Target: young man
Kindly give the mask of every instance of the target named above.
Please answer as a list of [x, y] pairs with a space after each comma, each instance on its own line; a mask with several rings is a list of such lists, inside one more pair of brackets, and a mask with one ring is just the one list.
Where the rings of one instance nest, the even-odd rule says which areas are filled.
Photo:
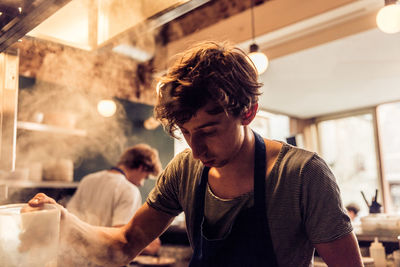
[[139, 188], [150, 175], [159, 176], [161, 169], [161, 163], [156, 150], [145, 144], [137, 144], [125, 150], [114, 167], [86, 175], [80, 182], [76, 192], [67, 204], [67, 209], [74, 214], [80, 219], [90, 224], [98, 226], [117, 227], [124, 225], [129, 222], [133, 215], [142, 205], [142, 197]]
[[[362, 266], [357, 241], [352, 231], [351, 223], [342, 205], [334, 178], [324, 161], [315, 154], [280, 142], [264, 139], [252, 131], [248, 126], [255, 116], [258, 108], [259, 85], [254, 67], [243, 52], [226, 44], [207, 42], [195, 47], [183, 54], [160, 82], [157, 104], [155, 108], [155, 114], [172, 136], [176, 129], [181, 130], [191, 150], [186, 150], [173, 159], [161, 175], [147, 200], [128, 225], [118, 229], [102, 228], [91, 228], [87, 231], [73, 229], [74, 235], [79, 239], [88, 256], [105, 265], [126, 263], [166, 229], [174, 217], [182, 211], [185, 213], [188, 236], [194, 252], [190, 266], [311, 266], [314, 247], [329, 266]], [[55, 202], [41, 193], [29, 202], [31, 206]], [[64, 221], [74, 221], [76, 225], [83, 225], [64, 210]]]
[[[114, 167], [86, 175], [80, 182], [76, 192], [67, 204], [67, 209], [81, 220], [93, 226], [120, 227], [128, 223], [137, 210], [142, 206], [142, 197], [138, 187], [143, 186], [145, 180], [151, 175], [158, 176], [161, 170], [161, 164], [157, 150], [145, 144], [137, 144], [125, 150]], [[65, 254], [62, 260], [65, 266], [95, 266], [70, 249], [70, 244], [66, 241], [61, 248]], [[142, 253], [149, 255], [156, 255], [161, 245], [161, 241], [157, 238], [146, 247]]]

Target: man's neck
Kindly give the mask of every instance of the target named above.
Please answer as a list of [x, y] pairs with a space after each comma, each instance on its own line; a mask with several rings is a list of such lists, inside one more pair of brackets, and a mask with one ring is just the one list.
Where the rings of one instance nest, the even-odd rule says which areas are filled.
[[209, 174], [209, 183], [213, 193], [222, 198], [232, 198], [250, 191], [253, 190], [254, 164], [255, 136], [249, 127], [245, 127], [245, 134], [243, 143], [240, 149], [227, 165], [220, 168], [211, 168]]
[[255, 139], [254, 134], [249, 127], [245, 126], [244, 129], [244, 139], [239, 151], [236, 153], [235, 157], [232, 158], [229, 163], [224, 166], [220, 168], [215, 168], [221, 176], [225, 176], [225, 175], [230, 177], [235, 176], [241, 176], [241, 173], [247, 173], [253, 170], [254, 165], [254, 161]]

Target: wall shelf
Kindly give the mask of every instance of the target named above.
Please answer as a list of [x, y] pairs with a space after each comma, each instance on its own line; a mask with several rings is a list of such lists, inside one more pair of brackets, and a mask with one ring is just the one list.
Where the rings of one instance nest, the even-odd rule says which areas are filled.
[[87, 135], [87, 134], [86, 130], [76, 129], [72, 129], [66, 128], [50, 125], [38, 123], [30, 122], [19, 121], [18, 123], [17, 121], [17, 128], [20, 129], [35, 131], [52, 133], [59, 134], [65, 134], [72, 135], [81, 136], [83, 137]]
[[42, 181], [38, 182], [23, 180], [0, 180], [0, 184], [4, 184], [8, 186], [8, 187], [21, 188], [77, 188], [79, 182], [73, 182], [53, 181]]

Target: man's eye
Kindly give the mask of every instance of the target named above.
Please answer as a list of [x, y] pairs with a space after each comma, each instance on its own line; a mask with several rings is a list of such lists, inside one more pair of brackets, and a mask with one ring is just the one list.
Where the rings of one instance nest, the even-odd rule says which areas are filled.
[[216, 134], [216, 130], [212, 130], [214, 131], [203, 132], [202, 135], [205, 136], [211, 136], [215, 134]]

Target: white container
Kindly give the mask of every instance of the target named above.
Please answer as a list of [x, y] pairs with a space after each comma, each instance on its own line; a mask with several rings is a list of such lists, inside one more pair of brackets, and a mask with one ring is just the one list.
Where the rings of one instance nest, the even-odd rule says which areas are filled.
[[45, 205], [42, 209], [38, 209], [24, 213], [20, 210], [27, 208], [28, 204], [13, 204], [9, 205], [0, 206], [0, 267], [57, 267], [57, 260], [59, 236], [60, 212], [54, 205]]
[[72, 182], [73, 180], [73, 161], [70, 159], [65, 159], [59, 158], [61, 159], [55, 159], [47, 161], [43, 163], [43, 180], [50, 181], [57, 181]]
[[24, 181], [28, 180], [29, 176], [29, 169], [27, 168], [18, 168], [13, 171], [8, 172], [7, 176], [4, 178], [8, 180], [19, 181]]
[[385, 249], [381, 242], [378, 242], [378, 238], [376, 236], [375, 239], [373, 243], [372, 242], [369, 248], [370, 254], [370, 255], [374, 260], [375, 267], [386, 267], [386, 258]]
[[0, 201], [6, 200], [8, 196], [8, 186], [5, 184], [0, 184]]

